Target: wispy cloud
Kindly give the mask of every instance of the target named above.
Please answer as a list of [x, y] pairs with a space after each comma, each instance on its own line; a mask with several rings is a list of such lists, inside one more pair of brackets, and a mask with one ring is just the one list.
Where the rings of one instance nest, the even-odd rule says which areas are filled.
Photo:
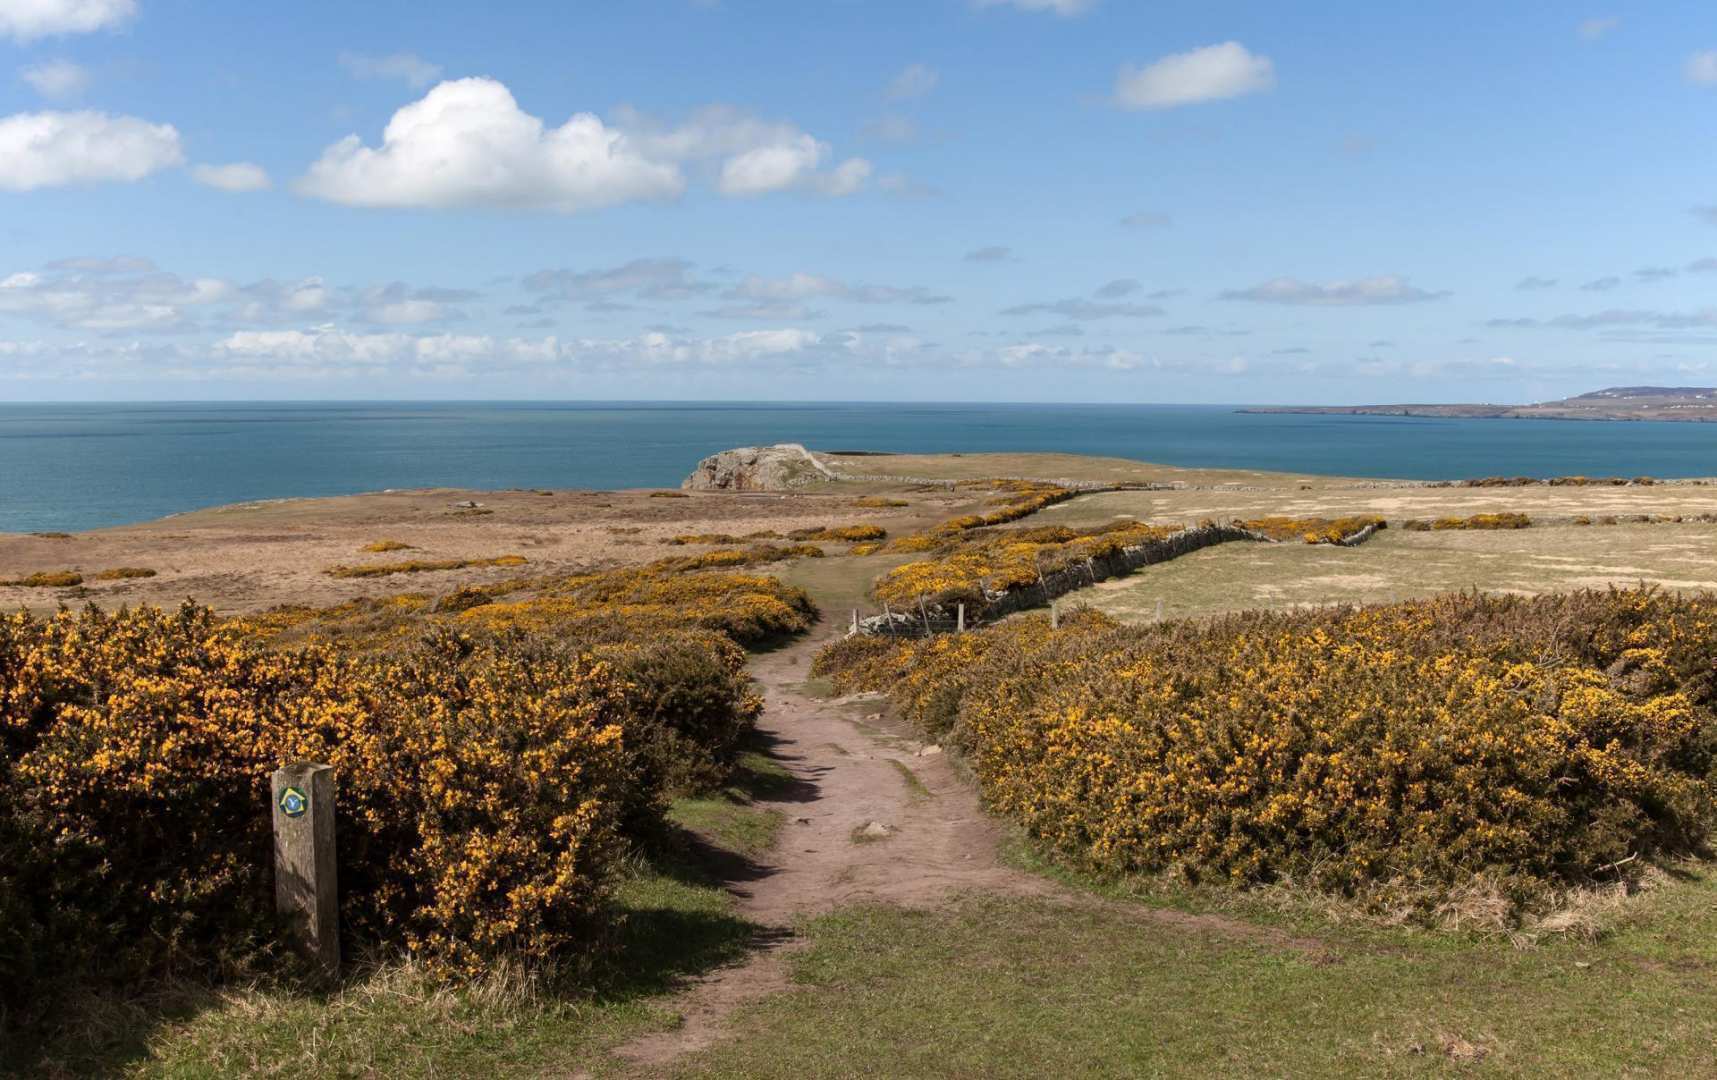
[[1446, 291], [1429, 291], [1413, 286], [1402, 276], [1384, 275], [1365, 279], [1319, 283], [1307, 282], [1292, 278], [1277, 278], [1249, 288], [1222, 292], [1221, 299], [1275, 304], [1336, 307], [1403, 304], [1438, 300], [1451, 294]]
[[1254, 54], [1238, 42], [1230, 41], [1164, 57], [1142, 67], [1124, 67], [1115, 83], [1114, 102], [1125, 109], [1163, 109], [1235, 98], [1274, 89], [1276, 81], [1274, 66], [1269, 58]]
[[1621, 22], [1620, 17], [1590, 17], [1577, 24], [1576, 31], [1581, 38], [1588, 41], [1596, 41], [1608, 36], [1620, 26]]
[[892, 101], [902, 101], [922, 97], [932, 92], [939, 83], [940, 75], [933, 67], [920, 63], [915, 63], [904, 69], [891, 80], [885, 90], [885, 96]]
[[348, 52], [340, 54], [339, 63], [354, 77], [364, 79], [401, 81], [413, 89], [422, 89], [434, 83], [441, 75], [443, 68], [413, 53], [403, 52], [384, 55], [373, 55]]

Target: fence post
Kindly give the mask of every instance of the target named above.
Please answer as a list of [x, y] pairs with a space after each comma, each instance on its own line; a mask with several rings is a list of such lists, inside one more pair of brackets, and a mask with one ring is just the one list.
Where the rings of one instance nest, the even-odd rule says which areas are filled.
[[921, 594], [918, 598], [918, 603], [925, 630], [926, 637], [932, 636], [932, 631], [930, 622], [923, 596]]
[[963, 602], [957, 605], [957, 620], [956, 633], [964, 633], [966, 628], [965, 617], [965, 606]]
[[883, 605], [885, 620], [891, 637], [895, 636], [895, 630], [894, 621], [892, 617], [892, 612], [888, 603], [885, 600]]
[[857, 634], [859, 630], [859, 612], [857, 608], [852, 609], [851, 633]]
[[335, 795], [334, 772], [331, 765], [293, 762], [272, 773], [271, 798], [274, 839], [276, 907], [280, 913], [294, 917], [295, 933], [304, 952], [326, 976], [337, 975], [340, 963], [335, 847]]
[[1050, 607], [1051, 630], [1058, 630], [1059, 626], [1059, 614], [1057, 606], [1055, 602], [1051, 600]]

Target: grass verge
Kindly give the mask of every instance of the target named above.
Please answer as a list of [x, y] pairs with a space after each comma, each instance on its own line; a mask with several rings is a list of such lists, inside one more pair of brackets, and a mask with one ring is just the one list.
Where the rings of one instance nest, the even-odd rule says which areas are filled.
[[1701, 1075], [1709, 1070], [1717, 1020], [1717, 882], [1708, 874], [1666, 884], [1628, 921], [1599, 943], [1560, 940], [1521, 950], [1504, 941], [1325, 923], [1312, 949], [1235, 920], [1160, 914], [1139, 904], [972, 897], [935, 912], [872, 905], [843, 910], [807, 924], [810, 947], [793, 958], [794, 990], [749, 1008], [735, 1019], [733, 1036], [687, 1066], [683, 1075], [723, 1077], [952, 1076], [1441, 1076], [1478, 1066], [1498, 1075]]

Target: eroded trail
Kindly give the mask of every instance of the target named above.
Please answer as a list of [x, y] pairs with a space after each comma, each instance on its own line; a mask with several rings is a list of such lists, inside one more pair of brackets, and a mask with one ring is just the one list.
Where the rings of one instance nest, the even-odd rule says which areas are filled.
[[1048, 899], [1071, 905], [1117, 907], [1157, 932], [1200, 933], [1251, 940], [1272, 948], [1329, 956], [1324, 944], [1219, 915], [1194, 914], [1114, 903], [1004, 864], [999, 855], [1002, 827], [983, 812], [973, 787], [958, 775], [946, 756], [883, 724], [883, 701], [833, 701], [811, 696], [802, 687], [822, 638], [754, 659], [752, 669], [767, 703], [758, 729], [796, 780], [776, 801], [760, 803], [783, 811], [787, 820], [775, 849], [758, 862], [736, 867], [726, 884], [738, 900], [740, 913], [765, 928], [750, 960], [698, 979], [674, 1004], [684, 1020], [676, 1029], [639, 1038], [618, 1048], [616, 1054], [650, 1076], [682, 1056], [710, 1046], [725, 1035], [725, 1019], [735, 1008], [789, 988], [785, 953], [799, 944], [791, 930], [796, 921], [852, 904], [883, 903], [932, 908], [957, 893], [976, 892]]
[[798, 920], [850, 904], [880, 902], [926, 907], [966, 889], [1041, 897], [1064, 891], [1048, 880], [1005, 866], [998, 857], [999, 827], [981, 811], [975, 791], [958, 776], [943, 754], [880, 727], [882, 703], [835, 702], [810, 696], [801, 688], [821, 639], [754, 659], [753, 672], [765, 696], [766, 708], [759, 727], [773, 754], [797, 779], [771, 806], [787, 815], [778, 846], [756, 864], [743, 867], [728, 883], [743, 915], [769, 929], [751, 961], [701, 978], [676, 1004], [685, 1021], [673, 1031], [644, 1037], [620, 1048], [617, 1055], [644, 1067], [660, 1065], [713, 1043], [722, 1035], [722, 1020], [733, 1008], [787, 987], [782, 952], [795, 946], [788, 929]]

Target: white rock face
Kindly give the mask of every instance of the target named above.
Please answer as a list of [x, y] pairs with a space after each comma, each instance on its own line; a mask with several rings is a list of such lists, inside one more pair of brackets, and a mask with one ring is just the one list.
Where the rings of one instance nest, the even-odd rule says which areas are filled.
[[690, 490], [761, 491], [786, 491], [831, 481], [834, 477], [811, 452], [800, 444], [781, 444], [767, 447], [746, 447], [724, 451], [701, 461], [695, 472], [682, 483], [682, 488]]

